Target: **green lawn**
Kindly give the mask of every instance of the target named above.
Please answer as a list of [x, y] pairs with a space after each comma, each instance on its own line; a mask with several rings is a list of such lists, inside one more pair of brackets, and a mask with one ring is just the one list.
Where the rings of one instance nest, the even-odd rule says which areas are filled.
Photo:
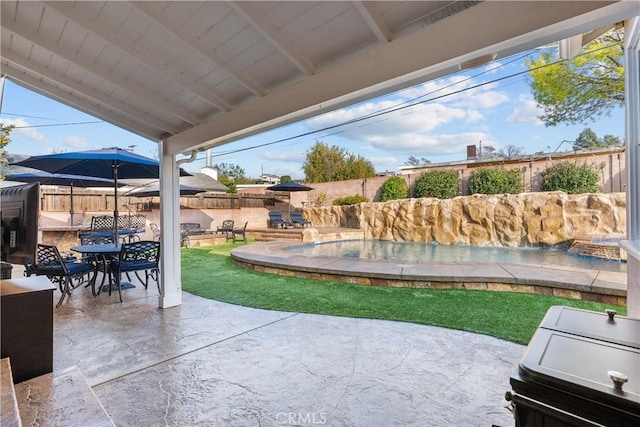
[[442, 290], [376, 287], [289, 277], [267, 274], [245, 269], [232, 263], [229, 255], [233, 244], [202, 248], [182, 249], [182, 280], [183, 290], [203, 297], [244, 306], [293, 312], [324, 314], [349, 317], [393, 320], [440, 326], [485, 334], [526, 345], [548, 308], [554, 305], [563, 305], [597, 311], [613, 308], [621, 315], [626, 314], [626, 307], [549, 296], [503, 292], [456, 290]]

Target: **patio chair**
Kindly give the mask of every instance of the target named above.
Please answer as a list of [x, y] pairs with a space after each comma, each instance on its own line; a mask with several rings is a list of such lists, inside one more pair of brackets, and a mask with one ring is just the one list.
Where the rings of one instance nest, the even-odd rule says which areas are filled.
[[[111, 283], [111, 277], [110, 264], [115, 258], [97, 254], [85, 254], [82, 258], [82, 262], [93, 264], [97, 272], [103, 272], [103, 277], [101, 283], [98, 289], [102, 289], [107, 276], [109, 277], [109, 283]], [[90, 234], [80, 234], [80, 241], [81, 245], [90, 245], [111, 244], [115, 243], [112, 234], [106, 235], [94, 234], [88, 233]], [[92, 292], [95, 297], [100, 292], [96, 292], [95, 280], [85, 286], [86, 287], [92, 284]]]
[[161, 234], [159, 226], [155, 223], [150, 223], [149, 226], [153, 234], [153, 240], [156, 241], [160, 241], [160, 238]]
[[228, 235], [228, 233], [233, 231], [234, 227], [234, 220], [224, 220], [221, 226], [218, 226], [216, 230], [216, 234], [219, 233]]
[[[138, 242], [124, 243], [121, 248], [118, 259], [111, 263], [111, 270], [115, 278], [115, 284], [119, 293], [120, 302], [122, 302], [121, 287], [121, 283], [122, 274], [127, 274], [133, 272], [147, 290], [149, 278], [155, 279], [159, 291], [159, 282], [158, 277], [159, 269], [160, 243], [153, 241], [140, 241]], [[140, 272], [144, 272], [144, 281], [139, 274]], [[109, 287], [109, 295], [111, 295], [111, 287]]]
[[306, 219], [302, 216], [302, 213], [293, 211], [291, 212], [290, 213], [290, 219], [294, 226], [299, 225], [303, 227], [303, 228], [308, 225], [312, 225], [312, 222]]
[[247, 241], [246, 236], [246, 229], [248, 224], [248, 220], [243, 227], [244, 228], [238, 228], [230, 230], [232, 231], [227, 232], [226, 240], [232, 239], [232, 240], [234, 244], [237, 240], [241, 240], [245, 242]]
[[65, 297], [71, 294], [71, 291], [86, 281], [95, 281], [95, 270], [92, 264], [81, 262], [74, 262], [75, 258], [68, 260], [63, 258], [57, 247], [53, 245], [37, 244], [35, 260], [33, 267], [35, 274], [47, 276], [52, 282], [57, 283], [62, 295], [56, 307], [60, 307]]
[[271, 228], [284, 228], [289, 226], [289, 223], [282, 218], [282, 214], [279, 212], [270, 212], [272, 211], [268, 212], [269, 219], [268, 220], [268, 226]]

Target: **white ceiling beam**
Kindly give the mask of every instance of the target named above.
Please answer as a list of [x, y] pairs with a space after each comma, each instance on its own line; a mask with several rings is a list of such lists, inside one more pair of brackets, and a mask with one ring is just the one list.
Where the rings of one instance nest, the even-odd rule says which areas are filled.
[[108, 70], [103, 67], [99, 67], [93, 62], [87, 60], [71, 50], [44, 37], [38, 33], [29, 30], [25, 27], [20, 25], [3, 15], [1, 21], [3, 28], [19, 36], [24, 38], [50, 52], [101, 78], [133, 93], [150, 103], [169, 112], [185, 122], [195, 125], [202, 123], [202, 120], [189, 112], [161, 98], [149, 93], [144, 89], [130, 81], [122, 78], [115, 73]]
[[221, 117], [168, 138], [167, 151], [172, 154], [217, 146], [355, 103], [450, 74], [456, 71], [459, 63], [490, 53], [498, 53], [498, 59], [586, 31], [595, 25], [600, 26], [638, 14], [638, 2], [548, 2], [542, 7], [536, 1], [518, 2], [482, 2], [469, 9], [427, 26], [416, 32], [381, 45], [364, 55], [325, 69], [303, 80], [250, 103], [243, 105]]
[[299, 69], [307, 75], [311, 75], [315, 73], [315, 66], [285, 37], [268, 23], [261, 13], [249, 2], [237, 1], [228, 2], [239, 15], [243, 17], [249, 24], [265, 38], [292, 63]]
[[111, 115], [105, 114], [103, 109], [96, 108], [96, 105], [91, 104], [60, 89], [51, 85], [43, 86], [44, 79], [34, 77], [29, 75], [22, 70], [19, 70], [9, 63], [3, 60], [2, 67], [12, 70], [7, 74], [7, 78], [19, 85], [27, 88], [35, 92], [47, 97], [58, 100], [66, 105], [79, 110], [145, 138], [156, 141], [156, 139], [152, 136], [158, 134], [158, 129], [154, 129], [145, 126], [145, 130], [141, 129], [141, 124], [137, 121], [127, 119], [127, 116]]
[[89, 17], [62, 2], [52, 1], [42, 2], [49, 8], [55, 10], [66, 18], [83, 27], [96, 36], [102, 38], [105, 42], [121, 51], [127, 56], [140, 62], [147, 67], [153, 72], [157, 73], [183, 87], [199, 97], [211, 105], [223, 111], [228, 111], [231, 107], [229, 103], [216, 94], [211, 90], [187, 79], [178, 73], [174, 72], [164, 64], [158, 61], [152, 56], [134, 46], [130, 41], [123, 38], [113, 31], [105, 27]]
[[241, 70], [231, 64], [231, 62], [221, 54], [212, 51], [206, 43], [192, 35], [176, 24], [168, 18], [150, 2], [131, 2], [132, 5], [152, 19], [179, 40], [185, 43], [215, 65], [224, 71], [255, 95], [262, 96], [266, 93], [265, 89], [254, 80]]
[[[96, 101], [95, 103], [109, 106], [113, 110], [120, 111], [147, 123], [152, 126], [169, 133], [175, 133], [180, 129], [169, 125], [165, 122], [140, 110], [127, 106], [127, 104], [112, 98], [95, 89], [91, 88], [83, 91], [83, 95]], [[39, 75], [42, 81], [50, 80], [67, 87], [70, 91], [74, 91], [74, 87], [79, 83], [77, 81], [59, 73], [53, 71], [49, 68], [35, 63], [28, 59], [20, 56], [11, 51], [3, 50], [2, 55], [3, 59]]]
[[354, 6], [363, 18], [370, 29], [381, 43], [388, 43], [392, 38], [392, 34], [386, 23], [377, 12], [373, 2], [365, 1], [355, 1]]

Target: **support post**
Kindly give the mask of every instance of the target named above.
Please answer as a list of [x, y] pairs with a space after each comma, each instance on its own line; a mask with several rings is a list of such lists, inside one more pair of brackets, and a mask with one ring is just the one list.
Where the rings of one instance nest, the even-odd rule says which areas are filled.
[[160, 164], [160, 217], [161, 235], [160, 239], [161, 245], [160, 272], [160, 294], [157, 305], [161, 308], [167, 308], [180, 305], [182, 301], [181, 270], [180, 237], [179, 221], [180, 215], [179, 184], [179, 174], [175, 156], [166, 154], [166, 139], [159, 142]]

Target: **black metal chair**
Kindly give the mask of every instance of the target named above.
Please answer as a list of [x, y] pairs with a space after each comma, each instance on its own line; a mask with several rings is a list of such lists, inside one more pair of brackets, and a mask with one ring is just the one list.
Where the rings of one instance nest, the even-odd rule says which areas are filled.
[[36, 275], [44, 275], [58, 285], [62, 295], [56, 307], [60, 307], [66, 295], [70, 295], [71, 291], [86, 281], [95, 281], [95, 277], [96, 271], [93, 265], [85, 262], [75, 262], [75, 258], [69, 260], [65, 260], [58, 251], [57, 247], [53, 245], [37, 244], [36, 253], [33, 269]]
[[[120, 254], [117, 260], [111, 262], [111, 270], [115, 278], [115, 283], [119, 293], [120, 302], [122, 302], [121, 287], [121, 280], [122, 274], [127, 274], [133, 272], [147, 290], [149, 278], [155, 279], [159, 291], [159, 282], [158, 277], [159, 271], [160, 243], [153, 241], [140, 241], [138, 242], [124, 243], [121, 248]], [[138, 274], [144, 270], [145, 275], [144, 280]], [[109, 295], [111, 295], [111, 287], [109, 287]]]
[[232, 231], [233, 231], [234, 225], [234, 220], [223, 220], [222, 225], [217, 227], [216, 232], [216, 233], [227, 234]]
[[[103, 273], [102, 280], [97, 292], [95, 286], [95, 280], [85, 286], [92, 285], [92, 292], [95, 297], [100, 292], [108, 275], [110, 284], [111, 280], [111, 275], [110, 264], [114, 259], [113, 257], [109, 257], [102, 255], [88, 254], [83, 256], [82, 261], [84, 262], [93, 264], [97, 272]], [[81, 245], [115, 244], [112, 234], [90, 234], [80, 234], [80, 241]]]
[[248, 220], [243, 227], [244, 228], [238, 228], [230, 230], [232, 231], [227, 232], [226, 240], [232, 239], [232, 240], [234, 244], [237, 240], [241, 240], [245, 242], [247, 241], [246, 236], [246, 229], [248, 224]]

